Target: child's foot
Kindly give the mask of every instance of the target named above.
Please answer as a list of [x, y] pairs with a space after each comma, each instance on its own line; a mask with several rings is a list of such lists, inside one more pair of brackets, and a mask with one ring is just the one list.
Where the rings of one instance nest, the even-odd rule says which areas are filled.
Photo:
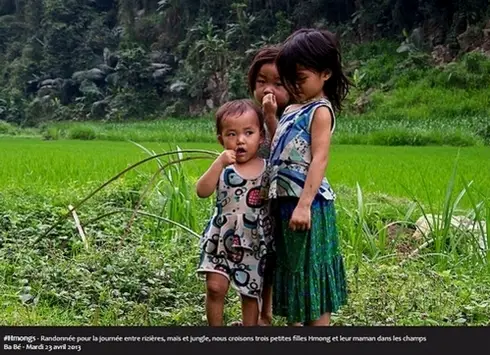
[[271, 326], [272, 324], [272, 317], [270, 316], [266, 316], [264, 317], [260, 317], [258, 323], [259, 326]]
[[[260, 318], [258, 322], [258, 326], [271, 326], [271, 322], [267, 319]], [[230, 322], [230, 326], [243, 326], [243, 323], [240, 321], [235, 321], [231, 323]]]

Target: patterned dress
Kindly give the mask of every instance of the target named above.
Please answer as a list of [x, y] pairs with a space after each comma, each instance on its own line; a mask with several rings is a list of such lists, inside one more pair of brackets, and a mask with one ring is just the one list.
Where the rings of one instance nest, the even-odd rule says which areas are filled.
[[334, 202], [336, 195], [325, 177], [311, 206], [311, 229], [307, 231], [292, 231], [288, 225], [304, 186], [311, 160], [311, 125], [315, 110], [322, 106], [329, 108], [332, 115], [332, 134], [335, 128], [335, 116], [330, 102], [324, 99], [308, 103], [298, 108], [285, 112], [281, 118], [272, 144], [265, 189], [272, 201], [271, 210], [275, 226], [274, 230], [276, 262], [274, 273], [273, 311], [277, 315], [285, 317], [289, 323], [314, 321], [325, 313], [336, 312], [347, 300], [345, 273], [337, 232]]
[[220, 273], [229, 279], [230, 283], [240, 294], [258, 299], [260, 304], [263, 285], [264, 271], [268, 255], [273, 247], [273, 243], [271, 230], [272, 224], [269, 214], [269, 204], [260, 195], [261, 184], [266, 165], [266, 160], [264, 160], [264, 168], [258, 176], [252, 179], [246, 179], [240, 176], [234, 166], [229, 166], [222, 171], [218, 185], [215, 212], [203, 233], [201, 240], [201, 254], [198, 269], [198, 273], [213, 272]]

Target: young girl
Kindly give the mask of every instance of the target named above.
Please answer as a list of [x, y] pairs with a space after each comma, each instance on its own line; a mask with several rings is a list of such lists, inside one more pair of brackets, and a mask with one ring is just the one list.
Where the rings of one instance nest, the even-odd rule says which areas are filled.
[[330, 315], [346, 303], [347, 297], [344, 267], [337, 234], [334, 201], [336, 197], [325, 176], [328, 161], [331, 136], [335, 128], [335, 118], [334, 109], [340, 109], [342, 100], [348, 92], [349, 83], [342, 71], [339, 47], [333, 34], [311, 29], [303, 29], [297, 31], [286, 40], [277, 58], [276, 63], [280, 76], [295, 104], [287, 107], [280, 120], [271, 146], [269, 180], [269, 196], [272, 200], [272, 208], [275, 225], [274, 233], [276, 254], [273, 300], [273, 310], [275, 314], [285, 317], [289, 324], [303, 324], [317, 326], [330, 325]]
[[258, 104], [262, 106], [265, 118], [265, 127], [266, 133], [264, 142], [261, 146], [258, 154], [267, 160], [269, 157], [271, 140], [277, 127], [277, 121], [288, 104], [290, 99], [287, 91], [284, 87], [281, 81], [275, 64], [275, 60], [280, 50], [280, 46], [269, 46], [259, 50], [254, 57], [248, 71], [248, 85], [250, 93], [254, 98]]
[[[279, 52], [280, 48], [275, 46], [261, 48], [254, 57], [248, 71], [248, 85], [250, 93], [258, 104], [262, 106], [265, 120], [264, 130], [265, 134], [264, 140], [261, 144], [259, 150], [258, 155], [265, 159], [269, 159], [271, 139], [277, 127], [277, 117], [281, 115], [289, 101], [289, 94], [282, 84], [275, 63], [275, 59]], [[259, 318], [259, 325], [267, 326], [272, 324], [272, 280], [273, 256], [269, 254], [267, 259], [262, 296], [263, 302]], [[237, 326], [243, 323], [234, 321], [233, 325]], [[272, 244], [268, 247], [269, 253], [273, 250]]]
[[216, 114], [216, 128], [219, 141], [225, 149], [197, 183], [197, 193], [199, 197], [206, 198], [216, 192], [216, 209], [202, 236], [201, 243], [201, 256], [197, 272], [206, 274], [206, 310], [208, 323], [212, 326], [222, 326], [224, 302], [230, 284], [240, 293], [242, 300], [242, 319], [245, 326], [257, 325], [262, 301], [263, 278], [268, 248], [271, 244], [271, 223], [267, 205], [260, 195], [262, 176], [266, 168], [266, 160], [257, 156], [259, 146], [264, 140], [264, 121], [262, 110], [250, 100], [235, 100], [220, 107]]

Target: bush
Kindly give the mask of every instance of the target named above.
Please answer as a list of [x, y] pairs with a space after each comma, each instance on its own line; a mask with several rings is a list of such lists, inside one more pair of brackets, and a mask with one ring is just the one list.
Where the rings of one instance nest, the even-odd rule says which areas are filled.
[[42, 131], [42, 136], [44, 140], [57, 140], [59, 139], [61, 135], [60, 130], [55, 127], [50, 127]]
[[0, 134], [9, 135], [15, 135], [16, 133], [16, 129], [14, 126], [7, 122], [2, 120], [0, 120]]
[[72, 128], [71, 128], [67, 136], [71, 139], [88, 140], [92, 140], [96, 139], [97, 135], [95, 130], [93, 127], [87, 126], [76, 126]]
[[486, 144], [490, 144], [490, 122], [487, 121], [487, 122], [481, 125], [477, 130], [477, 135], [481, 137], [484, 141]]

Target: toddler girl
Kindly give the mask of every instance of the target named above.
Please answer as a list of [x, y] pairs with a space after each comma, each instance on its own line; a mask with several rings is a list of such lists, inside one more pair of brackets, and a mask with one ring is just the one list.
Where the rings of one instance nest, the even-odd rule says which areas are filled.
[[216, 192], [216, 205], [215, 212], [207, 226], [201, 239], [201, 254], [198, 272], [206, 274], [206, 312], [209, 326], [223, 326], [223, 314], [225, 297], [230, 285], [240, 293], [242, 301], [242, 321], [245, 326], [257, 325], [262, 302], [263, 280], [266, 260], [271, 241], [271, 222], [269, 218], [268, 206], [260, 195], [262, 176], [266, 169], [266, 160], [258, 156], [259, 145], [264, 141], [264, 120], [261, 108], [249, 100], [235, 100], [220, 107], [216, 114], [216, 125], [218, 140], [225, 149], [197, 183], [197, 193], [199, 197], [206, 198]]

